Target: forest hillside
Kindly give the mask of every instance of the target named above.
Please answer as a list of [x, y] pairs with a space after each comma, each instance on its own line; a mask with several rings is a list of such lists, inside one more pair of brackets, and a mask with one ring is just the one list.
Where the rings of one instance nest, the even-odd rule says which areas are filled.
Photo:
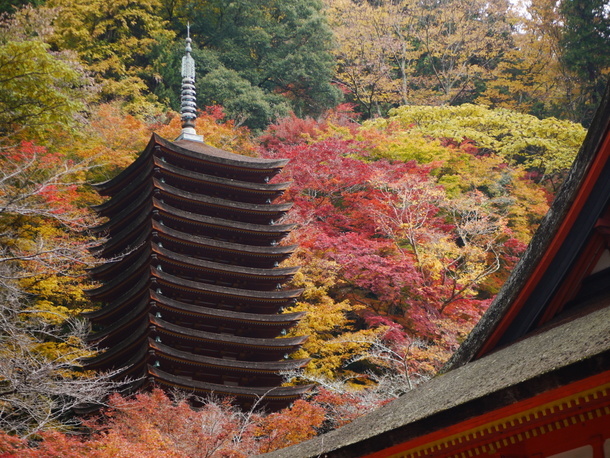
[[[527, 246], [576, 155], [610, 75], [610, 12], [604, 0], [533, 0], [520, 7], [506, 0], [236, 0], [150, 0], [132, 1], [20, 0], [0, 2], [0, 389], [0, 456], [240, 457], [279, 449], [338, 427], [433, 378], [483, 314]], [[81, 359], [96, 353], [87, 343], [88, 324], [80, 315], [97, 307], [82, 291], [93, 287], [85, 271], [100, 262], [88, 250], [101, 242], [86, 230], [100, 223], [89, 207], [102, 201], [89, 185], [112, 178], [138, 156], [153, 132], [172, 141], [179, 135], [180, 65], [188, 23], [193, 41], [199, 111], [196, 130], [213, 146], [249, 156], [291, 159], [278, 179], [293, 182], [283, 199], [294, 204], [285, 221], [297, 224], [287, 243], [300, 245], [286, 264], [301, 266], [291, 285], [305, 291], [290, 311], [308, 312], [289, 334], [311, 336], [291, 358], [311, 359], [303, 371], [286, 374], [286, 383], [315, 382], [316, 389], [280, 412], [241, 411], [225, 399], [200, 399], [196, 410], [185, 396], [154, 390], [126, 398], [114, 393], [122, 388], [112, 375], [82, 371]], [[84, 406], [101, 405], [96, 414], [80, 415]]]

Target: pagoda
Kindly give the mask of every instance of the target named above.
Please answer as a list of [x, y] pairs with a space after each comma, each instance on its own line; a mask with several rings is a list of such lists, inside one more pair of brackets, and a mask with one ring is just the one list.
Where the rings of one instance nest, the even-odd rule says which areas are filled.
[[119, 370], [118, 377], [131, 380], [130, 389], [152, 384], [168, 389], [176, 389], [197, 395], [229, 396], [242, 406], [249, 407], [261, 401], [270, 409], [282, 408], [308, 390], [307, 386], [282, 387], [281, 371], [301, 369], [308, 361], [289, 359], [289, 355], [300, 347], [307, 337], [282, 337], [301, 317], [302, 313], [280, 313], [294, 303], [302, 291], [283, 287], [298, 268], [279, 266], [296, 248], [280, 244], [294, 226], [280, 222], [292, 204], [273, 203], [286, 189], [289, 183], [270, 183], [288, 161], [249, 157], [224, 151], [206, 144], [195, 130], [195, 72], [189, 37], [182, 63], [182, 135], [173, 143], [154, 134], [141, 156], [114, 178], [95, 186], [97, 192], [110, 198], [94, 210], [108, 221], [92, 230], [106, 239], [93, 253], [107, 262], [90, 270], [90, 275], [100, 286], [87, 292], [90, 298], [103, 305], [99, 310], [85, 314], [93, 326], [90, 340], [104, 350], [84, 363], [87, 370]]

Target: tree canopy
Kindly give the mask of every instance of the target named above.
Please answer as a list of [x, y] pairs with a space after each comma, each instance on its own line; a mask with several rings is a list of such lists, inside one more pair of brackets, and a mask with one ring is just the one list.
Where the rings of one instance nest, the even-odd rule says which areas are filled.
[[[361, 0], [114, 1], [38, 0], [1, 2], [0, 51], [0, 454], [27, 456], [249, 456], [289, 445], [342, 425], [432, 378], [488, 307], [523, 252], [576, 155], [610, 69], [608, 11], [604, 1], [531, 0], [522, 14], [504, 0]], [[312, 393], [280, 412], [239, 411], [227, 400], [171, 397], [157, 390], [128, 398], [106, 395], [115, 387], [108, 375], [82, 372], [80, 358], [95, 351], [86, 342], [87, 327], [78, 314], [99, 307], [86, 299], [84, 268], [94, 262], [87, 249], [94, 243], [84, 229], [93, 222], [89, 207], [101, 200], [86, 184], [110, 179], [134, 161], [154, 132], [170, 140], [180, 135], [179, 94], [181, 82], [179, 70], [188, 22], [197, 66], [198, 130], [212, 146], [255, 157], [291, 159], [278, 179], [293, 182], [282, 198], [294, 204], [285, 221], [297, 225], [289, 241], [300, 246], [286, 265], [302, 266], [291, 282], [305, 291], [288, 312], [305, 311], [307, 315], [288, 334], [311, 336], [294, 357], [311, 359], [303, 370], [286, 374], [286, 383], [315, 382]], [[89, 402], [106, 404], [98, 419], [74, 416], [75, 407]], [[88, 435], [73, 436], [75, 426]]]
[[[207, 105], [218, 103], [224, 106], [232, 117], [242, 117], [245, 125], [260, 129], [279, 115], [287, 115], [288, 108], [300, 115], [318, 116], [326, 109], [336, 104], [339, 99], [339, 91], [330, 84], [334, 63], [330, 53], [332, 35], [318, 1], [301, 0], [281, 1], [242, 0], [235, 2], [214, 0], [186, 4], [182, 16], [192, 19], [192, 33], [195, 43], [207, 51], [200, 73], [198, 88], [203, 97], [201, 102]], [[231, 90], [235, 90], [235, 100], [231, 100]]]
[[5, 144], [18, 141], [25, 138], [41, 141], [51, 131], [60, 126], [68, 129], [77, 125], [76, 114], [85, 107], [83, 101], [87, 99], [90, 83], [83, 73], [74, 62], [50, 53], [49, 46], [40, 41], [32, 41], [8, 41], [0, 44], [0, 142]]
[[45, 7], [55, 8], [58, 13], [53, 22], [54, 33], [49, 40], [56, 49], [70, 49], [76, 51], [92, 72], [101, 86], [101, 101], [123, 99], [132, 113], [150, 116], [160, 104], [169, 104], [175, 107], [179, 100], [180, 80], [177, 71], [183, 48], [174, 38], [185, 35], [188, 20], [191, 24], [191, 34], [197, 66], [197, 82], [200, 106], [221, 104], [232, 118], [252, 128], [262, 129], [277, 117], [285, 115], [291, 110], [304, 115], [316, 115], [337, 103], [340, 92], [330, 84], [334, 63], [330, 53], [332, 35], [318, 2], [299, 0], [269, 2], [260, 0], [184, 2], [153, 0], [142, 2], [80, 2], [72, 0], [49, 0]]

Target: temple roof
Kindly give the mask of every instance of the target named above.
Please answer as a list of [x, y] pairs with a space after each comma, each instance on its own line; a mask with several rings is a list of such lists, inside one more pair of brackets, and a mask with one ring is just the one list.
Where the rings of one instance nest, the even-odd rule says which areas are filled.
[[[120, 286], [132, 282], [135, 275], [146, 270], [150, 260], [151, 250], [147, 247], [143, 250], [139, 251], [139, 256], [133, 262], [126, 266], [123, 266], [122, 274], [112, 278], [110, 281], [104, 283], [99, 287], [83, 291], [88, 297], [95, 301], [102, 300], [107, 295], [111, 293]], [[96, 275], [90, 274], [93, 279]]]
[[281, 215], [287, 211], [292, 207], [292, 203], [274, 204], [256, 204], [239, 202], [216, 197], [212, 197], [182, 190], [164, 183], [157, 179], [153, 179], [154, 186], [168, 196], [179, 198], [183, 200], [215, 207], [230, 209], [247, 213], [264, 214], [274, 214]]
[[[123, 267], [122, 274], [113, 278], [97, 288], [86, 290], [85, 293], [93, 300], [99, 301], [119, 290], [124, 285], [133, 281], [134, 276], [142, 273], [151, 263], [151, 256], [162, 263], [173, 263], [184, 268], [223, 274], [223, 276], [252, 279], [260, 282], [264, 281], [274, 283], [286, 281], [298, 271], [298, 267], [274, 268], [259, 268], [236, 266], [231, 264], [221, 263], [198, 259], [190, 256], [179, 254], [161, 247], [154, 242], [151, 247], [146, 246], [143, 250], [138, 250], [139, 256]], [[90, 272], [92, 278], [96, 278], [95, 272]]]
[[126, 188], [129, 188], [132, 183], [140, 183], [146, 179], [152, 169], [149, 159], [151, 154], [152, 148], [154, 147], [153, 138], [151, 138], [144, 152], [137, 157], [136, 160], [114, 177], [104, 182], [92, 184], [92, 187], [102, 196], [124, 193]]
[[141, 343], [144, 342], [147, 337], [149, 326], [148, 320], [144, 320], [138, 325], [123, 339], [117, 344], [112, 345], [104, 351], [92, 357], [83, 359], [84, 366], [91, 369], [107, 368], [114, 361], [122, 356], [127, 354], [132, 355], [136, 351], [135, 348], [142, 347]]
[[182, 140], [174, 142], [170, 142], [155, 134], [154, 139], [161, 145], [181, 154], [201, 160], [204, 156], [206, 161], [247, 168], [254, 168], [264, 170], [274, 170], [283, 168], [288, 163], [288, 159], [267, 159], [263, 158], [246, 156], [219, 149], [204, 143], [194, 142], [187, 140]]
[[130, 334], [133, 333], [133, 324], [150, 310], [150, 301], [146, 296], [132, 307], [118, 320], [113, 321], [109, 326], [105, 327], [102, 331], [90, 333], [86, 339], [90, 342], [96, 342], [98, 345], [103, 347], [109, 344], [107, 342], [114, 339], [111, 338], [120, 339], [123, 333], [119, 331], [128, 329]]
[[259, 351], [275, 351], [288, 352], [292, 351], [302, 344], [307, 338], [307, 336], [275, 338], [267, 338], [245, 337], [197, 330], [174, 324], [149, 314], [148, 319], [144, 320], [118, 343], [114, 344], [107, 350], [93, 357], [84, 359], [85, 366], [93, 369], [106, 366], [127, 352], [140, 345], [144, 338], [148, 338], [149, 332], [169, 335], [181, 340], [213, 343], [227, 347], [241, 347]]
[[211, 320], [241, 323], [246, 323], [252, 328], [260, 326], [274, 326], [284, 328], [292, 326], [303, 316], [305, 312], [300, 312], [277, 314], [267, 314], [239, 312], [185, 303], [164, 296], [150, 289], [149, 295], [144, 297], [127, 311], [122, 317], [100, 331], [90, 334], [87, 339], [91, 342], [101, 342], [103, 346], [106, 339], [122, 330], [128, 328], [145, 313], [151, 309], [163, 309], [187, 316], [198, 317], [206, 317]]
[[142, 188], [146, 186], [150, 186], [150, 181], [149, 179], [153, 170], [153, 164], [148, 164], [146, 168], [140, 171], [140, 174], [131, 181], [128, 185], [123, 188], [115, 195], [113, 199], [109, 199], [101, 204], [92, 207], [93, 210], [97, 212], [101, 216], [107, 216], [114, 212], [115, 207], [119, 207], [130, 201], [130, 197], [134, 194], [140, 194]]
[[150, 213], [152, 209], [152, 203], [147, 203], [148, 209], [140, 212], [132, 219], [117, 233], [111, 238], [99, 245], [90, 249], [92, 253], [99, 257], [103, 257], [107, 258], [117, 256], [121, 256], [131, 250], [135, 249], [149, 237], [150, 233]]
[[246, 277], [258, 279], [275, 280], [284, 280], [292, 276], [298, 271], [298, 267], [257, 268], [238, 266], [230, 264], [214, 262], [200, 259], [185, 255], [176, 253], [161, 247], [157, 244], [152, 244], [152, 248], [153, 252], [159, 255], [159, 259], [177, 263], [199, 269], [216, 272], [221, 272], [225, 275], [230, 276]]
[[219, 187], [258, 193], [272, 193], [283, 192], [290, 186], [291, 182], [275, 183], [256, 183], [229, 178], [219, 177], [189, 170], [164, 162], [158, 158], [154, 158], [154, 165], [165, 174], [172, 175], [184, 179], [188, 179], [197, 183], [208, 183], [213, 184]]
[[149, 248], [145, 243], [139, 243], [138, 248], [117, 258], [111, 259], [105, 262], [95, 266], [87, 269], [87, 271], [90, 275], [95, 276], [100, 275], [98, 276], [104, 277], [109, 270], [114, 270], [117, 266], [121, 266], [123, 261], [127, 261], [132, 262], [133, 260], [141, 255], [142, 251], [148, 250]]
[[135, 302], [139, 302], [145, 294], [150, 284], [150, 279], [146, 276], [142, 276], [136, 283], [114, 300], [97, 310], [83, 313], [82, 315], [88, 319], [95, 322], [103, 322], [110, 318], [116, 313], [120, 312], [124, 308], [131, 306]]
[[289, 299], [296, 298], [302, 293], [302, 289], [283, 290], [271, 291], [262, 291], [238, 288], [215, 285], [186, 279], [173, 275], [168, 274], [155, 268], [150, 267], [151, 276], [156, 278], [159, 285], [166, 285], [187, 290], [196, 292], [200, 294], [205, 294], [241, 298], [251, 301], [270, 302], [284, 302]]
[[184, 140], [177, 142], [170, 142], [154, 134], [144, 151], [134, 162], [115, 177], [105, 182], [93, 185], [101, 195], [113, 195], [129, 184], [136, 177], [142, 175], [141, 168], [148, 166], [149, 159], [157, 147], [160, 155], [179, 157], [191, 164], [198, 164], [204, 167], [218, 167], [243, 173], [251, 173], [253, 182], [262, 183], [278, 173], [288, 161], [284, 160], [266, 159], [250, 157], [224, 151], [203, 143]]
[[178, 219], [187, 223], [204, 225], [212, 227], [217, 227], [230, 232], [240, 232], [264, 236], [275, 235], [280, 236], [288, 234], [295, 226], [294, 224], [282, 224], [272, 225], [247, 223], [202, 215], [178, 209], [166, 203], [161, 202], [158, 198], [153, 198], [153, 206], [159, 210], [161, 214], [168, 218]]

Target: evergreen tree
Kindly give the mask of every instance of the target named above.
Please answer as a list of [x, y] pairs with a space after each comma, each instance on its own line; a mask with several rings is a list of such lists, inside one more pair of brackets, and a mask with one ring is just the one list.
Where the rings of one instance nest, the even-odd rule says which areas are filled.
[[26, 5], [38, 6], [44, 3], [44, 0], [0, 0], [0, 13], [5, 13], [12, 14], [16, 12], [20, 8]]
[[218, 103], [226, 107], [229, 115], [252, 128], [262, 128], [277, 116], [287, 112], [286, 100], [297, 115], [316, 115], [335, 105], [339, 99], [339, 91], [331, 85], [334, 67], [334, 61], [330, 53], [332, 34], [322, 13], [320, 2], [308, 0], [244, 0], [229, 2], [218, 0], [209, 0], [197, 2], [185, 2], [180, 16], [191, 20], [191, 34], [194, 42], [201, 50], [199, 57], [195, 54], [198, 64], [199, 105]]
[[563, 0], [560, 5], [560, 10], [564, 24], [560, 43], [563, 63], [573, 74], [578, 81], [580, 88], [576, 115], [581, 122], [588, 125], [602, 97], [610, 69], [610, 15], [607, 0]]

